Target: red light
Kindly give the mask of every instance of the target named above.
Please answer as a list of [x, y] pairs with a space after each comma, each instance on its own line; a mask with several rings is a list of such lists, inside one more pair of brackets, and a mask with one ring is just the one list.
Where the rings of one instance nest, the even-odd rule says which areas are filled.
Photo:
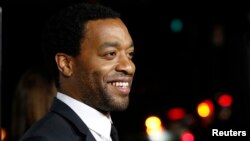
[[173, 108], [169, 110], [167, 114], [168, 118], [171, 120], [179, 120], [184, 118], [185, 114], [185, 112], [183, 108]]
[[194, 141], [194, 135], [190, 132], [184, 132], [181, 136], [181, 141]]
[[225, 94], [221, 95], [218, 99], [218, 104], [223, 107], [227, 107], [231, 106], [232, 102], [233, 101], [232, 96], [231, 96], [227, 94]]

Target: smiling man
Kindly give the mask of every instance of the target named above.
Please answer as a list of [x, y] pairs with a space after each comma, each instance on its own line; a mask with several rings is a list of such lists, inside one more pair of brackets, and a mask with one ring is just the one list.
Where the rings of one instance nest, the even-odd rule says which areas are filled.
[[43, 45], [47, 61], [55, 77], [58, 92], [53, 104], [51, 111], [44, 118], [29, 129], [23, 137], [21, 141], [76, 141], [80, 140], [97, 141], [118, 141], [118, 134], [111, 134], [111, 128], [114, 132], [110, 112], [113, 111], [121, 111], [127, 109], [129, 102], [129, 95], [135, 70], [135, 66], [132, 60], [134, 52], [133, 42], [126, 26], [120, 18], [118, 13], [106, 7], [95, 5], [86, 4], [82, 3], [63, 9], [53, 16], [46, 26], [43, 38]]

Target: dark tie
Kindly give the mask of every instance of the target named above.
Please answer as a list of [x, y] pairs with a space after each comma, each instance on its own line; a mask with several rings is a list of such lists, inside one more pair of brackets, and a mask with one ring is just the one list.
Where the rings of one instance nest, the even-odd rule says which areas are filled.
[[114, 125], [112, 123], [111, 125], [111, 135], [112, 141], [119, 141], [118, 134], [116, 129]]

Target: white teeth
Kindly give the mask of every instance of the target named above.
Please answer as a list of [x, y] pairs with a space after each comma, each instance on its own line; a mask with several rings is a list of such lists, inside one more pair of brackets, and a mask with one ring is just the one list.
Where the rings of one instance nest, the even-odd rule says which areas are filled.
[[118, 87], [128, 87], [129, 85], [129, 83], [127, 82], [112, 82], [112, 85]]

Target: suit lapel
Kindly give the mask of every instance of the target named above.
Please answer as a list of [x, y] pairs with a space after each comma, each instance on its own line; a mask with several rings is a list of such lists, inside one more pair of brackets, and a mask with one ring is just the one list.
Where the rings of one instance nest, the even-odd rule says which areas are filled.
[[119, 141], [118, 134], [117, 130], [113, 124], [111, 126], [111, 135], [112, 141]]
[[61, 101], [56, 98], [55, 97], [52, 105], [51, 111], [57, 113], [65, 118], [73, 124], [85, 137], [86, 135], [86, 141], [96, 141], [93, 135], [92, 135], [90, 131], [86, 125], [78, 116], [70, 107]]

